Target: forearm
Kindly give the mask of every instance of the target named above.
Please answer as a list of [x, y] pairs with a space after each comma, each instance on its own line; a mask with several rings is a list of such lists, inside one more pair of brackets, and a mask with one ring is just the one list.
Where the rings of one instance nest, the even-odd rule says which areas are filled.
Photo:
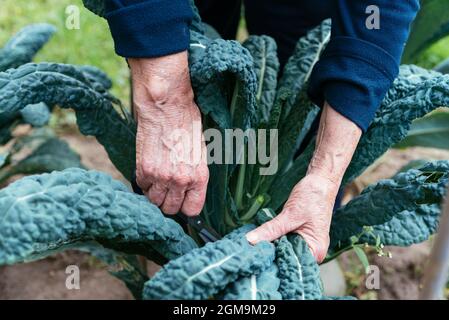
[[313, 157], [309, 165], [307, 174], [315, 174], [326, 178], [333, 182], [338, 187], [339, 187], [344, 174], [350, 162], [362, 134], [362, 130], [354, 123], [337, 112], [327, 103], [325, 103], [321, 117], [318, 132], [315, 150]]

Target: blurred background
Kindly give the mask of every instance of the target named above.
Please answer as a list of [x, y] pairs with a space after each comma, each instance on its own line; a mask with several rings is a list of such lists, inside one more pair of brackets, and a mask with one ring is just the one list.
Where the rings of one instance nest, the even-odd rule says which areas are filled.
[[[0, 48], [14, 34], [29, 24], [44, 22], [52, 24], [57, 28], [57, 32], [33, 60], [39, 62], [45, 61], [96, 66], [107, 73], [113, 81], [112, 93], [124, 102], [125, 106], [129, 105], [130, 95], [128, 67], [123, 59], [115, 55], [107, 23], [83, 7], [81, 0], [0, 0]], [[121, 282], [109, 275], [105, 266], [93, 258], [78, 252], [68, 252], [36, 262], [0, 268], [0, 299], [17, 299], [21, 298], [36, 299], [127, 299], [132, 297]], [[388, 248], [392, 257], [379, 257], [374, 253], [368, 255], [370, 263], [378, 265], [381, 270], [381, 290], [367, 290], [364, 285], [365, 277], [363, 264], [351, 251], [339, 257], [337, 266], [324, 266], [332, 271], [325, 272], [328, 289], [335, 293], [354, 295], [361, 299], [416, 299], [421, 282], [423, 270], [430, 251], [430, 241], [408, 248]], [[430, 146], [412, 142], [389, 151], [346, 190], [345, 201], [356, 195], [366, 186], [380, 179], [391, 177], [397, 170], [413, 161], [449, 159], [449, 123], [447, 115], [432, 128], [440, 134], [437, 142]], [[77, 130], [73, 113], [68, 110], [58, 110], [51, 115], [50, 127], [80, 155], [82, 163], [85, 167], [105, 171], [120, 179], [121, 177], [110, 162], [103, 148], [92, 138], [82, 136]], [[440, 64], [449, 57], [449, 37], [437, 37], [423, 50], [416, 51], [406, 57], [407, 62], [412, 62], [420, 66], [431, 69]], [[82, 290], [67, 291], [65, 287], [65, 266], [76, 263], [83, 269]], [[80, 22], [81, 30], [68, 30], [65, 26], [67, 16], [66, 9], [70, 5], [76, 5], [80, 10]], [[412, 37], [419, 38], [419, 32], [427, 32], [428, 22], [421, 22], [420, 29], [414, 29]], [[25, 125], [15, 130], [14, 135], [18, 137], [28, 134], [31, 129]], [[238, 35], [239, 40], [243, 40], [247, 35], [243, 19]], [[150, 264], [148, 268], [154, 272], [158, 267]], [[5, 184], [18, 178], [16, 176], [9, 179]], [[437, 14], [449, 15], [449, 10]], [[446, 113], [446, 108], [438, 111]], [[449, 30], [449, 22], [445, 29]]]

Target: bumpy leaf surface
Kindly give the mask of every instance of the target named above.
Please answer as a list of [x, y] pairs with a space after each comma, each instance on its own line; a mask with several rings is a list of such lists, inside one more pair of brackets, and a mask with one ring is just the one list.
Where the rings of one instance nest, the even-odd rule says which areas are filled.
[[355, 178], [392, 146], [406, 137], [412, 123], [415, 119], [420, 118], [439, 107], [449, 105], [449, 76], [440, 74], [417, 67], [402, 66], [400, 71], [400, 75], [395, 81], [367, 131], [362, 137], [359, 143], [356, 151], [344, 177], [343, 185]]
[[[223, 291], [220, 298], [224, 300], [280, 300], [281, 296], [278, 290], [280, 281], [277, 276], [278, 270], [277, 266], [272, 262], [270, 266], [259, 274], [240, 278], [226, 287]], [[237, 241], [247, 233], [255, 228], [256, 226], [252, 224], [246, 224], [225, 236], [225, 239], [233, 240]]]
[[66, 142], [63, 141], [56, 138], [52, 138], [42, 144], [30, 155], [17, 163], [12, 165], [11, 167], [0, 170], [0, 183], [17, 174], [35, 174], [56, 171], [61, 171], [65, 169], [74, 167], [77, 168], [82, 168], [80, 160], [80, 156], [71, 149]]
[[254, 68], [257, 78], [257, 92], [256, 99], [258, 116], [261, 121], [267, 122], [275, 99], [277, 83], [277, 79], [280, 65], [277, 55], [277, 46], [275, 41], [271, 37], [265, 36], [250, 36], [242, 45], [247, 49], [248, 49], [254, 60]]
[[274, 247], [270, 243], [262, 242], [254, 246], [250, 245], [244, 237], [237, 240], [223, 239], [213, 243], [208, 243], [204, 247], [193, 250], [189, 253], [181, 257], [166, 264], [145, 286], [143, 295], [144, 299], [206, 299], [221, 291], [230, 283], [237, 280], [240, 277], [246, 277], [259, 274], [270, 266], [274, 258]]
[[325, 20], [317, 27], [308, 32], [306, 36], [302, 37], [298, 42], [292, 55], [285, 66], [279, 84], [279, 93], [286, 89], [293, 94], [287, 102], [283, 111], [282, 121], [286, 119], [295, 102], [296, 95], [304, 89], [310, 77], [314, 66], [318, 61], [322, 53], [330, 40], [331, 26], [330, 20]]
[[258, 275], [253, 275], [241, 278], [232, 283], [226, 290], [222, 298], [224, 300], [281, 300], [282, 297], [278, 290], [280, 282], [278, 276], [278, 268], [276, 264], [272, 263], [269, 267]]
[[0, 265], [9, 264], [41, 258], [58, 250], [82, 242], [96, 241], [107, 247], [131, 254], [141, 254], [151, 258], [155, 251], [168, 259], [179, 257], [196, 247], [194, 241], [186, 235], [180, 226], [171, 219], [165, 218], [157, 207], [153, 205], [144, 197], [132, 193], [121, 183], [102, 173], [77, 169], [69, 169], [64, 171], [23, 178], [0, 191]]
[[[112, 88], [112, 82], [110, 79], [104, 72], [97, 68], [92, 66], [79, 66], [78, 68], [90, 81], [93, 86], [97, 85], [102, 87], [103, 89], [108, 90]], [[100, 92], [100, 88], [96, 88], [98, 92], [99, 90]]]
[[309, 300], [318, 299], [322, 297], [321, 283], [318, 266], [315, 259], [310, 252], [308, 247], [304, 240], [297, 235], [289, 235], [288, 237], [284, 236], [276, 242], [276, 263], [279, 269], [278, 276], [280, 280], [280, 285], [279, 290], [284, 300]]
[[35, 55], [43, 46], [55, 32], [57, 30], [51, 25], [43, 23], [39, 24], [33, 24], [25, 27], [6, 43], [4, 47], [0, 49], [0, 71], [4, 71], [10, 68], [15, 68], [21, 65], [32, 61], [32, 60]]
[[[249, 127], [252, 121], [255, 117], [255, 110], [257, 86], [257, 80], [256, 75], [253, 69], [253, 60], [248, 50], [244, 48], [236, 41], [227, 41], [220, 39], [210, 40], [203, 36], [192, 32], [189, 61], [192, 85], [195, 90], [196, 99], [199, 106], [204, 114], [209, 114], [219, 127], [224, 128], [231, 128], [232, 100], [241, 99], [241, 104], [243, 107], [243, 127]], [[237, 94], [238, 96], [233, 98], [232, 94]]]
[[48, 106], [44, 103], [38, 103], [36, 104], [30, 104], [20, 111], [22, 117], [24, 122], [29, 124], [35, 127], [39, 127], [43, 126], [48, 123], [51, 114]]
[[70, 65], [45, 63], [37, 64], [30, 63], [15, 69], [11, 69], [0, 74], [0, 100], [2, 104], [0, 111], [0, 124], [7, 122], [18, 112], [28, 105], [43, 102], [50, 106], [57, 104], [64, 108], [73, 108], [76, 112], [78, 125], [81, 132], [86, 135], [93, 135], [105, 148], [111, 160], [127, 179], [131, 179], [135, 169], [135, 138], [136, 124], [131, 119], [121, 116], [114, 108], [113, 101], [103, 91], [99, 92], [92, 85], [92, 81], [86, 78], [85, 74], [76, 67]]
[[[390, 245], [406, 246], [426, 240], [437, 228], [441, 202], [447, 187], [449, 176], [449, 161], [436, 161], [427, 164], [419, 168], [400, 173], [391, 179], [382, 180], [377, 183], [366, 188], [362, 193], [336, 212], [332, 221], [330, 236], [331, 240], [330, 252], [334, 252], [349, 245], [351, 236], [361, 234], [364, 226], [374, 226], [374, 234], [380, 236], [381, 242]], [[361, 238], [361, 243], [367, 242], [373, 244], [377, 240], [373, 237], [367, 235]]]

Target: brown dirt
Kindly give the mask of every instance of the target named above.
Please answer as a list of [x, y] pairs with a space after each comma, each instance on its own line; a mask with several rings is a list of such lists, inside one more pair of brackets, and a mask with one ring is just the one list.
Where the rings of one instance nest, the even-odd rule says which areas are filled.
[[[40, 261], [0, 268], [0, 299], [132, 299], [131, 295], [123, 284], [108, 273], [107, 268], [94, 259], [83, 253], [69, 251]], [[430, 244], [426, 243], [407, 248], [387, 248], [393, 253], [393, 258], [380, 258], [374, 255], [370, 255], [370, 262], [379, 266], [381, 273], [381, 288], [377, 291], [367, 291], [364, 286], [364, 277], [360, 271], [360, 264], [352, 253], [345, 253], [339, 260], [345, 273], [350, 289], [350, 293], [364, 299], [376, 298], [383, 299], [413, 299], [417, 298], [422, 271], [429, 253]], [[388, 152], [372, 166], [347, 189], [346, 201], [358, 193], [367, 185], [383, 178], [391, 177], [398, 169], [412, 160], [419, 159], [449, 159], [449, 152], [439, 150], [415, 148], [406, 151], [392, 150]], [[83, 164], [89, 168], [101, 170], [110, 174], [115, 178], [125, 181], [122, 175], [117, 171], [109, 160], [103, 147], [96, 142], [94, 138], [80, 136], [76, 133], [62, 135], [64, 139], [70, 144], [72, 148], [81, 154]], [[80, 290], [68, 290], [65, 286], [66, 275], [65, 268], [72, 264], [79, 265], [81, 273]], [[149, 275], [157, 270], [157, 266], [150, 264]]]

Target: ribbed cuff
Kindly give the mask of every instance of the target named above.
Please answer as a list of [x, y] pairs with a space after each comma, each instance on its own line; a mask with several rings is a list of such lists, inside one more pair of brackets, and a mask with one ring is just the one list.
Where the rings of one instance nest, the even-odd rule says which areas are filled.
[[362, 130], [366, 131], [382, 101], [399, 71], [399, 67], [394, 58], [381, 48], [366, 41], [354, 38], [344, 37], [333, 38], [320, 60], [315, 67], [312, 74], [308, 93], [313, 102], [322, 107], [325, 101], [338, 112], [358, 125]]
[[125, 7], [107, 13], [105, 16], [108, 22], [114, 40], [116, 53], [121, 56], [129, 58], [134, 58], [157, 57], [171, 54], [187, 50], [190, 38], [189, 25], [193, 15], [188, 0], [152, 0]]

